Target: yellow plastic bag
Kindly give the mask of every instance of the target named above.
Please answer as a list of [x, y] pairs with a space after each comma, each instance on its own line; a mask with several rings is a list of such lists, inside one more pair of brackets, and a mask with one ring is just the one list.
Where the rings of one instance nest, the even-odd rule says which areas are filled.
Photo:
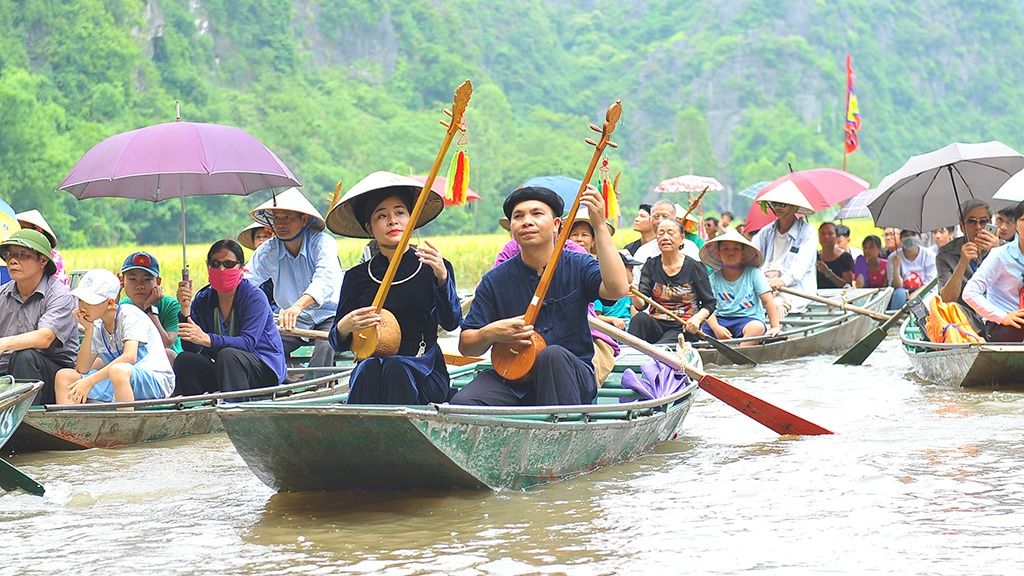
[[932, 342], [953, 343], [982, 343], [986, 341], [973, 328], [969, 320], [957, 303], [944, 303], [940, 297], [936, 296], [929, 301], [929, 315], [927, 319], [925, 328], [929, 338]]

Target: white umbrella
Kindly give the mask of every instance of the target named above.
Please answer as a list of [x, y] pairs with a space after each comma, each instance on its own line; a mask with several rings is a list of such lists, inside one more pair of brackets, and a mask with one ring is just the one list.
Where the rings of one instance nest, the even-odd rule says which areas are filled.
[[868, 205], [877, 227], [896, 227], [922, 232], [956, 224], [961, 218], [959, 211], [960, 202], [971, 198], [985, 201], [993, 210], [1006, 206], [1009, 202], [993, 199], [993, 195], [1011, 176], [1024, 169], [1024, 156], [1002, 143], [994, 141], [974, 144], [954, 143], [933, 152], [911, 157], [900, 169], [886, 177], [878, 187], [878, 196]]
[[1024, 171], [1021, 171], [1009, 178], [999, 189], [993, 197], [994, 200], [1002, 200], [1014, 203], [1024, 201]]

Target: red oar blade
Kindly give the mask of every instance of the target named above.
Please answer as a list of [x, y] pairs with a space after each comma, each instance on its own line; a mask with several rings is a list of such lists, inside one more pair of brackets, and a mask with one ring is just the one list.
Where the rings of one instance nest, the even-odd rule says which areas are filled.
[[777, 433], [781, 435], [813, 435], [834, 434], [831, 431], [797, 416], [737, 388], [709, 374], [705, 374], [698, 380], [698, 385], [707, 392]]

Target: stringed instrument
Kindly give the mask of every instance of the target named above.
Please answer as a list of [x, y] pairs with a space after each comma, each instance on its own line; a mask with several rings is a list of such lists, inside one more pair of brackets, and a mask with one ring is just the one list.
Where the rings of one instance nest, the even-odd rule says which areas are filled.
[[[616, 148], [617, 144], [611, 141], [610, 137], [621, 115], [621, 101], [618, 100], [607, 109], [605, 122], [601, 128], [591, 123], [590, 129], [601, 134], [597, 142], [587, 137], [585, 141], [596, 148], [571, 208], [562, 220], [563, 224], [556, 243], [542, 275], [537, 288], [524, 315], [524, 324], [534, 325], [555, 272], [571, 227], [568, 223], [573, 222], [580, 205], [581, 197], [592, 177], [598, 162], [607, 146]], [[546, 343], [540, 334], [534, 330], [529, 346], [512, 343], [495, 343], [490, 351], [493, 368], [501, 377], [511, 381], [522, 381], [531, 375], [538, 353], [546, 347]]]
[[[441, 164], [456, 134], [461, 128], [464, 113], [472, 93], [472, 85], [470, 80], [466, 80], [458, 88], [454, 96], [452, 110], [443, 110], [450, 120], [440, 122], [447, 130], [442, 144], [410, 215], [409, 224], [404, 230], [372, 304], [382, 317], [382, 325], [387, 328], [382, 332], [381, 326], [373, 326], [356, 332], [353, 336], [351, 347], [357, 362], [373, 356], [387, 356], [397, 353], [401, 338], [398, 322], [392, 313], [383, 308], [403, 254], [407, 250], [412, 233], [427, 201]], [[386, 338], [381, 338], [383, 332]]]

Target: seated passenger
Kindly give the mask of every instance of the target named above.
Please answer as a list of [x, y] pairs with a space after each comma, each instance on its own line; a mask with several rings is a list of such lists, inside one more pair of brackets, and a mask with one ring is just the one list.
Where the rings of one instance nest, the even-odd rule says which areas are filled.
[[935, 229], [931, 233], [933, 242], [937, 248], [937, 250], [940, 249], [950, 242], [955, 236], [956, 227], [952, 226], [948, 226]]
[[22, 229], [26, 229], [35, 230], [43, 234], [49, 242], [51, 247], [51, 258], [56, 268], [54, 276], [57, 280], [66, 286], [70, 286], [70, 279], [67, 273], [62, 256], [56, 249], [58, 242], [57, 237], [41, 214], [38, 210], [30, 210], [16, 214], [16, 216]]
[[[772, 298], [772, 291], [760, 266], [764, 258], [754, 245], [734, 230], [730, 230], [705, 243], [700, 252], [702, 262], [714, 270], [710, 277], [711, 289], [717, 300], [715, 311], [702, 326], [702, 332], [719, 339], [748, 338], [764, 335], [777, 336], [781, 329], [777, 311]], [[740, 346], [751, 346], [758, 342], [743, 342]], [[770, 327], [765, 324], [766, 312]]]
[[964, 235], [954, 239], [944, 246], [940, 248], [936, 256], [936, 266], [938, 278], [939, 294], [943, 302], [956, 303], [970, 320], [974, 329], [980, 333], [984, 332], [985, 324], [981, 317], [962, 298], [963, 287], [986, 258], [992, 249], [1000, 245], [1000, 239], [985, 228], [991, 223], [991, 213], [987, 203], [976, 199], [969, 199], [962, 202], [960, 208], [961, 219], [960, 226]]
[[902, 284], [898, 255], [893, 256], [894, 262], [890, 268], [888, 261], [880, 257], [881, 249], [881, 239], [874, 235], [869, 235], [862, 241], [863, 255], [857, 258], [854, 264], [855, 288], [885, 288], [891, 286], [895, 289], [888, 305], [888, 310], [895, 310], [901, 308], [907, 299], [907, 293]]
[[[655, 234], [653, 238], [639, 247], [634, 254], [634, 258], [639, 264], [633, 268], [633, 285], [636, 286], [639, 281], [642, 267], [649, 259], [658, 256], [661, 252], [656, 233], [659, 223], [666, 219], [676, 219], [677, 211], [677, 206], [670, 201], [662, 199], [655, 202], [651, 208], [650, 222]], [[693, 260], [699, 260], [699, 248], [696, 243], [691, 241], [683, 244], [682, 251]], [[684, 215], [685, 211], [677, 213], [680, 218]]]
[[[265, 242], [274, 236], [273, 229], [263, 224], [254, 222], [241, 231], [237, 238], [238, 243], [244, 247], [254, 251]], [[265, 293], [271, 306], [275, 313], [279, 311], [274, 299], [274, 283], [273, 278], [269, 278], [258, 287]]]
[[[632, 306], [632, 298], [627, 295], [614, 302], [606, 303], [606, 301], [599, 299], [594, 302], [594, 310], [597, 318], [622, 330], [627, 330], [633, 315]], [[627, 278], [631, 284], [633, 280], [632, 275], [632, 270], [636, 262], [625, 248], [618, 252], [626, 268]]]
[[146, 313], [156, 327], [161, 336], [169, 360], [172, 364], [176, 355], [182, 351], [180, 339], [178, 333], [180, 306], [175, 298], [164, 294], [161, 285], [160, 268], [157, 259], [147, 252], [134, 252], [126, 258], [121, 269], [121, 281], [125, 295], [119, 303], [134, 305]]
[[1024, 201], [1015, 207], [1013, 212], [1016, 234], [1015, 241], [993, 248], [963, 288], [963, 299], [985, 320], [984, 337], [991, 342], [1024, 342], [1024, 252]]
[[900, 246], [889, 258], [890, 275], [896, 276], [895, 268], [898, 267], [903, 286], [908, 292], [916, 290], [937, 277], [935, 254], [931, 249], [921, 246], [919, 233], [911, 230], [901, 230], [900, 235]]
[[184, 350], [175, 358], [174, 367], [177, 378], [176, 395], [196, 395], [205, 393], [226, 392], [274, 386], [282, 383], [287, 375], [282, 341], [269, 304], [258, 287], [242, 279], [243, 250], [235, 240], [223, 239], [212, 244], [206, 259], [210, 283], [193, 296], [191, 281], [179, 282], [177, 298], [180, 305], [179, 330]]
[[103, 402], [130, 402], [136, 400], [161, 399], [169, 396], [175, 385], [174, 375], [157, 328], [142, 310], [130, 304], [118, 304], [117, 298], [121, 288], [120, 280], [108, 270], [96, 269], [86, 273], [72, 293], [79, 301], [79, 305], [72, 315], [85, 329], [75, 368], [59, 370], [55, 379], [55, 394], [57, 404], [84, 403], [88, 400]]
[[376, 239], [380, 252], [368, 261], [349, 269], [341, 289], [335, 324], [331, 327], [329, 341], [336, 351], [348, 350], [360, 330], [381, 326], [382, 320], [373, 303], [392, 259], [401, 259], [383, 307], [396, 317], [401, 333], [396, 355], [371, 358], [359, 361], [350, 378], [349, 404], [393, 404], [420, 405], [447, 401], [450, 390], [450, 381], [444, 356], [437, 343], [438, 326], [449, 331], [458, 327], [462, 314], [452, 265], [431, 242], [426, 240], [418, 247], [408, 246], [403, 254], [395, 254], [402, 236], [408, 227], [419, 228], [433, 220], [443, 209], [443, 198], [431, 192], [417, 222], [411, 222], [411, 214], [423, 184], [409, 178], [386, 172], [374, 172], [353, 186], [342, 198], [327, 217], [331, 230], [341, 236]]
[[824, 222], [819, 227], [818, 234], [819, 242], [822, 248], [817, 254], [817, 274], [816, 278], [817, 288], [842, 288], [848, 285], [852, 285], [854, 280], [853, 267], [854, 262], [851, 253], [841, 249], [837, 243], [837, 225], [831, 222]]
[[[761, 266], [773, 290], [777, 291], [783, 287], [806, 293], [814, 293], [816, 289], [815, 263], [816, 253], [816, 236], [813, 226], [804, 219], [797, 218], [797, 213], [808, 214], [813, 212], [811, 206], [792, 182], [786, 182], [758, 198], [763, 210], [770, 209], [778, 219], [758, 231], [751, 241], [766, 260]], [[781, 321], [790, 312], [802, 312], [809, 303], [806, 299], [776, 291], [773, 295]]]

